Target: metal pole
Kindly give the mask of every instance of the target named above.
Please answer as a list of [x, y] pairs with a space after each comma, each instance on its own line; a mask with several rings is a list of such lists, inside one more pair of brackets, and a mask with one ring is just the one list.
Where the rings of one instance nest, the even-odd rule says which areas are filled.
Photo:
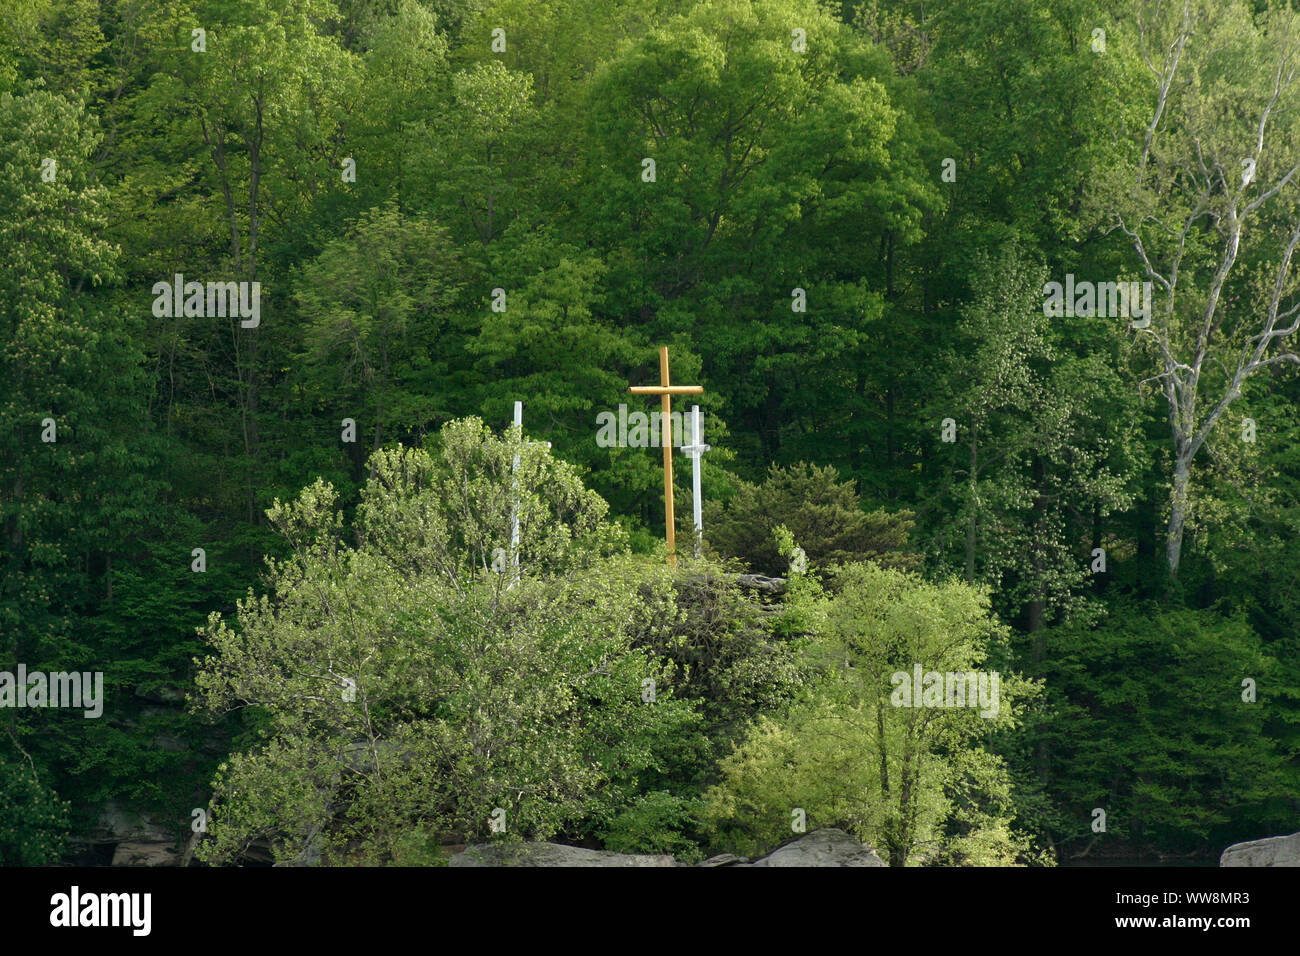
[[[517, 474], [520, 464], [520, 456], [517, 451], [513, 459], [512, 476], [511, 541], [511, 555], [512, 577], [516, 583], [519, 579], [519, 554], [520, 534], [517, 484], [518, 482]], [[522, 401], [514, 401], [514, 424], [519, 430], [520, 434], [519, 438], [522, 443]]]

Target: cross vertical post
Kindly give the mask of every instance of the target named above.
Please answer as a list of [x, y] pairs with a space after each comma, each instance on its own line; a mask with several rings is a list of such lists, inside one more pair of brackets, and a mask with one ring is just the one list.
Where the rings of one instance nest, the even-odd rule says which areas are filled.
[[[664, 483], [666, 526], [666, 541], [670, 564], [676, 565], [675, 536], [675, 522], [673, 490], [671, 410], [671, 395], [665, 391], [661, 396], [661, 443], [663, 451]], [[665, 387], [669, 386], [669, 365], [668, 350], [666, 346], [660, 348], [660, 370], [661, 386]]]
[[668, 348], [662, 345], [659, 350], [661, 382], [659, 386], [630, 386], [629, 392], [635, 394], [652, 394], [661, 396], [661, 444], [663, 448], [665, 503], [666, 536], [668, 564], [676, 566], [677, 561], [675, 542], [675, 521], [673, 505], [671, 397], [674, 394], [697, 394], [703, 392], [703, 386], [675, 386], [670, 384]]
[[701, 413], [698, 405], [693, 405], [691, 412], [691, 437], [689, 445], [683, 446], [682, 451], [692, 458], [692, 479], [694, 532], [695, 538], [694, 552], [697, 559], [702, 552], [702, 463], [701, 456], [703, 452], [710, 450], [710, 446], [702, 443]]

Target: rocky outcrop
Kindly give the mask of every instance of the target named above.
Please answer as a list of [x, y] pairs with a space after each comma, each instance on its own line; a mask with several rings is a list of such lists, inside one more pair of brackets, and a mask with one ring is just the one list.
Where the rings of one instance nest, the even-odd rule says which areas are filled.
[[732, 578], [739, 586], [761, 591], [769, 594], [776, 595], [784, 594], [786, 590], [786, 580], [782, 578], [770, 577], [759, 574], [737, 574]]
[[92, 860], [117, 866], [174, 866], [180, 863], [181, 851], [173, 831], [147, 814], [130, 811], [114, 800], [105, 805], [95, 828], [84, 841], [79, 841], [75, 849], [78, 853], [77, 862], [86, 865]]
[[709, 585], [721, 579], [729, 582], [737, 587], [757, 591], [769, 596], [778, 596], [784, 594], [787, 588], [787, 579], [754, 573], [724, 573], [720, 575], [712, 574], [686, 574], [680, 582], [685, 585]]
[[462, 852], [452, 856], [448, 865], [456, 867], [672, 867], [677, 864], [671, 855], [647, 855], [625, 854], [547, 843], [511, 843], [470, 845]]
[[182, 854], [175, 848], [175, 841], [141, 841], [139, 842], [123, 842], [116, 845], [111, 862], [111, 866], [180, 866]]
[[873, 849], [846, 832], [836, 828], [826, 828], [811, 832], [779, 848], [768, 855], [752, 863], [738, 863], [733, 865], [759, 867], [882, 867], [886, 865], [875, 853]]
[[[680, 866], [671, 855], [647, 855], [625, 854], [547, 843], [500, 843], [472, 845], [451, 857], [449, 865], [457, 867], [665, 867]], [[828, 828], [806, 834], [753, 862], [729, 853], [720, 854], [696, 865], [703, 867], [830, 867], [853, 866], [884, 867], [885, 863], [867, 846], [843, 830]]]
[[1226, 848], [1220, 858], [1219, 865], [1223, 867], [1300, 867], [1300, 832], [1286, 836], [1268, 838], [1236, 844]]

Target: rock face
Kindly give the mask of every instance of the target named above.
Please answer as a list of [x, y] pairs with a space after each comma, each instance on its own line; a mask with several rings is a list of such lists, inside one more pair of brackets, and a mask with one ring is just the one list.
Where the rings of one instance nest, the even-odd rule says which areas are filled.
[[175, 848], [174, 841], [141, 841], [139, 842], [124, 842], [117, 844], [111, 862], [111, 866], [180, 866], [181, 855]]
[[1232, 845], [1225, 849], [1218, 864], [1222, 867], [1300, 867], [1300, 832], [1286, 836], [1268, 838]]
[[176, 837], [171, 830], [148, 815], [130, 811], [117, 802], [109, 801], [103, 810], [95, 828], [84, 844], [88, 852], [107, 852], [112, 849], [111, 866], [174, 866], [179, 864], [181, 856]]
[[[525, 843], [521, 844], [483, 844], [471, 846], [451, 857], [449, 865], [456, 867], [670, 867], [679, 866], [671, 855], [636, 855], [594, 850], [548, 843]], [[752, 863], [731, 854], [721, 854], [696, 865], [704, 867], [830, 867], [853, 866], [884, 867], [884, 863], [871, 848], [842, 830], [829, 828], [806, 834]]]
[[749, 864], [739, 863], [733, 865], [759, 867], [882, 867], [886, 865], [874, 852], [872, 848], [862, 843], [850, 834], [835, 828], [826, 828], [811, 832], [779, 848], [767, 856]]
[[471, 846], [451, 857], [449, 865], [455, 867], [494, 867], [501, 866], [524, 867], [674, 867], [676, 863], [671, 855], [636, 855], [594, 850], [548, 843], [525, 843], [521, 844], [485, 844]]

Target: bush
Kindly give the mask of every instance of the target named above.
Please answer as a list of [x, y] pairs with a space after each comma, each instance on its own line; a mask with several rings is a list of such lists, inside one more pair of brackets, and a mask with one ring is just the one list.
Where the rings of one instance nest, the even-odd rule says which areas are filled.
[[649, 854], [672, 854], [679, 862], [694, 863], [703, 858], [697, 839], [701, 826], [698, 816], [700, 808], [698, 801], [682, 798], [666, 791], [652, 791], [641, 796], [636, 801], [616, 816], [602, 836], [606, 849], [615, 852]]
[[1004, 762], [983, 745], [994, 729], [1016, 726], [1016, 703], [1035, 694], [1035, 687], [1008, 673], [1001, 674], [996, 706], [986, 718], [973, 707], [928, 708], [895, 706], [895, 674], [902, 671], [910, 680], [915, 663], [925, 671], [979, 671], [1001, 650], [1007, 633], [989, 614], [987, 595], [961, 582], [925, 583], [912, 574], [855, 563], [838, 572], [834, 597], [825, 598], [824, 626], [811, 647], [822, 663], [822, 676], [805, 697], [777, 718], [760, 717], [722, 765], [723, 780], [707, 794], [706, 819], [717, 828], [720, 846], [753, 856], [791, 837], [791, 813], [802, 809], [809, 828], [839, 825], [876, 847], [892, 866], [919, 863], [1006, 865], [1035, 858], [1029, 839], [1015, 829], [1010, 781]]
[[[262, 708], [269, 722], [262, 739], [221, 766], [214, 788], [211, 839], [200, 848], [200, 858], [217, 863], [236, 858], [252, 840], [268, 839], [279, 862], [383, 862], [427, 856], [427, 841], [409, 839], [416, 829], [485, 840], [500, 810], [510, 838], [543, 839], [613, 818], [682, 743], [699, 737], [694, 706], [673, 693], [674, 667], [633, 644], [652, 607], [670, 600], [671, 571], [616, 551], [622, 536], [604, 521], [604, 502], [582, 487], [573, 471], [538, 444], [520, 445], [516, 432], [501, 440], [470, 420], [445, 427], [438, 457], [413, 449], [378, 452], [354, 522], [358, 547], [347, 545], [334, 489], [319, 480], [288, 505], [277, 502], [268, 514], [294, 550], [288, 560], [271, 563], [267, 593], [240, 601], [234, 622], [214, 614], [203, 632], [213, 647], [197, 679], [202, 704], [217, 712], [240, 706]], [[508, 564], [493, 572], [493, 555], [510, 546], [511, 509], [520, 515], [522, 543], [517, 581]], [[660, 687], [652, 706], [641, 699], [648, 679]]]
[[32, 768], [21, 755], [11, 756], [0, 749], [0, 866], [39, 866], [54, 863], [63, 849], [68, 832], [68, 804], [41, 782]]
[[777, 524], [786, 526], [805, 552], [811, 567], [825, 567], [835, 563], [871, 560], [886, 567], [915, 568], [920, 560], [906, 549], [913, 518], [909, 512], [888, 513], [881, 509], [865, 513], [851, 482], [840, 482], [834, 468], [801, 463], [787, 468], [772, 466], [765, 481], [757, 485], [743, 483], [727, 503], [706, 502], [704, 526], [709, 545], [720, 554], [738, 558], [755, 570], [771, 574], [785, 573], [790, 557], [779, 553], [773, 534]]
[[[1073, 827], [1055, 835], [1067, 854], [1078, 854], [1098, 843], [1126, 845], [1126, 850], [1216, 854], [1229, 843], [1295, 829], [1300, 773], [1263, 729], [1294, 690], [1295, 681], [1265, 650], [1243, 615], [1225, 617], [1213, 612], [1143, 604], [1116, 607], [1095, 627], [1058, 628], [1048, 631], [1044, 669], [1050, 715], [1042, 730], [1052, 797], [1057, 805], [1072, 809]], [[1091, 830], [1093, 807], [1107, 811], [1107, 832], [1098, 835]], [[1255, 681], [1257, 702], [1243, 701], [1243, 679]]]

